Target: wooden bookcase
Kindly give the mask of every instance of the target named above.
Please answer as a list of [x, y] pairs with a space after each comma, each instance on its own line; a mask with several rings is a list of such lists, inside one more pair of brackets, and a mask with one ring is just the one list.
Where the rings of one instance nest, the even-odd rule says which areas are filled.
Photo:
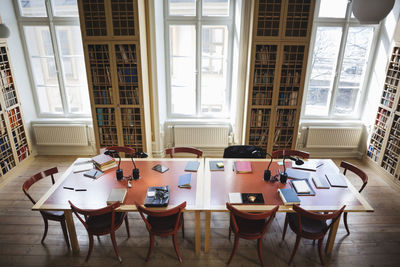
[[25, 128], [23, 116], [11, 65], [7, 44], [5, 40], [0, 39], [0, 152], [0, 176], [4, 176], [17, 166], [31, 154], [30, 143]]
[[145, 105], [140, 46], [140, 39], [138, 25], [138, 2], [134, 0], [81, 0], [78, 2], [81, 25], [82, 38], [84, 47], [89, 89], [97, 148], [117, 145], [130, 147], [140, 152], [149, 152], [150, 148], [147, 143], [145, 119]]
[[246, 144], [260, 146], [269, 152], [280, 149], [294, 149], [296, 144], [299, 118], [304, 87], [305, 72], [307, 67], [308, 50], [311, 32], [315, 0], [256, 0], [254, 15], [251, 60], [249, 93], [248, 102], [246, 136]]
[[369, 146], [367, 153], [368, 157], [375, 162], [382, 168], [395, 177], [397, 182], [400, 183], [400, 43], [396, 43], [393, 47], [392, 52], [387, 67], [385, 82], [383, 88], [383, 90], [373, 128]]

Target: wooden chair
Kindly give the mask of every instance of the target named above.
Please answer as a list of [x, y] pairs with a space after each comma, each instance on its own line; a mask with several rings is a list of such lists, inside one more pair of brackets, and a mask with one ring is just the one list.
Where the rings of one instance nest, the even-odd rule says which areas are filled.
[[[44, 221], [45, 227], [44, 233], [41, 242], [43, 244], [47, 234], [48, 230], [48, 220], [56, 221], [60, 222], [64, 237], [66, 243], [68, 248], [70, 248], [70, 245], [67, 230], [64, 213], [63, 211], [40, 211]], [[54, 179], [54, 174], [58, 173], [57, 166], [49, 169], [42, 172], [38, 173], [31, 177], [23, 183], [22, 189], [26, 196], [30, 199], [33, 204], [36, 204], [36, 202], [33, 198], [28, 192], [31, 186], [40, 180], [46, 177], [51, 176], [52, 184], [56, 183]]]
[[182, 262], [182, 258], [181, 257], [178, 249], [177, 238], [177, 233], [180, 228], [182, 228], [182, 234], [184, 238], [184, 222], [182, 210], [186, 207], [186, 202], [184, 202], [179, 205], [173, 208], [166, 210], [152, 210], [140, 205], [136, 205], [139, 212], [144, 222], [149, 233], [150, 239], [150, 244], [147, 256], [145, 261], [148, 261], [152, 252], [154, 245], [154, 236], [172, 236], [172, 239], [175, 251], [179, 261]]
[[261, 148], [257, 146], [251, 145], [234, 145], [226, 148], [224, 150], [223, 158], [266, 158], [266, 154], [264, 150]]
[[[344, 205], [340, 210], [335, 211], [331, 213], [322, 214], [316, 213], [302, 209], [299, 205], [293, 205], [293, 210], [297, 213], [287, 213], [286, 215], [282, 238], [284, 240], [286, 232], [287, 227], [288, 223], [290, 227], [296, 234], [296, 240], [294, 248], [291, 257], [289, 261], [289, 265], [290, 265], [297, 251], [300, 241], [302, 237], [313, 240], [318, 240], [319, 256], [322, 264], [324, 264], [324, 260], [322, 252], [322, 245], [325, 235], [342, 213], [345, 207]], [[327, 220], [331, 220], [328, 225]]]
[[129, 237], [130, 237], [129, 225], [127, 215], [127, 213], [123, 212], [115, 212], [116, 208], [117, 208], [121, 205], [120, 201], [110, 205], [103, 208], [91, 210], [85, 209], [81, 209], [72, 204], [71, 201], [68, 201], [70, 205], [72, 210], [76, 216], [82, 223], [86, 229], [88, 233], [89, 239], [89, 248], [87, 256], [85, 260], [87, 262], [90, 256], [93, 249], [93, 237], [94, 235], [98, 236], [103, 235], [110, 234], [114, 250], [118, 258], [119, 262], [123, 262], [119, 254], [115, 237], [115, 232], [122, 224], [125, 220], [126, 229]]
[[297, 150], [277, 150], [272, 152], [272, 157], [275, 158], [282, 158], [284, 154], [285, 155], [290, 156], [295, 156], [300, 157], [304, 159], [308, 159], [310, 158], [310, 154], [308, 152]]
[[[347, 170], [349, 170], [356, 174], [362, 181], [363, 183], [362, 187], [359, 189], [359, 193], [361, 193], [367, 184], [368, 182], [368, 177], [366, 173], [354, 165], [348, 162], [342, 161], [340, 165], [340, 167], [344, 168], [344, 170], [343, 174], [346, 175]], [[344, 223], [347, 233], [348, 236], [350, 233], [347, 222], [347, 217], [348, 213], [344, 211], [344, 215], [343, 219]]]
[[173, 147], [165, 150], [166, 155], [168, 155], [172, 158], [173, 158], [175, 153], [188, 153], [196, 155], [198, 159], [199, 158], [202, 157], [203, 153], [204, 152], [196, 148], [192, 147]]
[[126, 158], [126, 154], [127, 155], [134, 157], [135, 155], [135, 149], [123, 146], [110, 146], [112, 147], [107, 147], [106, 146], [105, 151], [109, 150], [113, 150], [117, 152], [118, 153], [124, 153]]
[[228, 266], [231, 262], [235, 254], [238, 247], [239, 239], [240, 238], [251, 240], [257, 240], [258, 255], [261, 262], [262, 266], [264, 266], [264, 262], [262, 254], [262, 239], [269, 225], [274, 217], [279, 206], [277, 206], [271, 210], [266, 212], [260, 213], [250, 213], [241, 211], [237, 209], [230, 204], [226, 202], [226, 206], [230, 213], [229, 240], [231, 235], [232, 230], [235, 236], [234, 246], [230, 257], [227, 263]]

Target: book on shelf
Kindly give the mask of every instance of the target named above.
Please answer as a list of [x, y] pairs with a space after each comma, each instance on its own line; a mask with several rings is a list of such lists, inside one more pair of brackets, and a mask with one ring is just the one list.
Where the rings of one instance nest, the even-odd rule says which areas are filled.
[[235, 161], [234, 164], [234, 168], [237, 174], [238, 173], [250, 173], [252, 172], [252, 168], [251, 163], [250, 161]]
[[296, 192], [293, 188], [282, 188], [284, 189], [279, 188], [278, 191], [278, 193], [280, 197], [284, 204], [285, 205], [287, 205], [300, 204], [300, 200]]
[[180, 176], [179, 175], [178, 187], [183, 188], [191, 188], [191, 181], [192, 175], [191, 173], [188, 173], [184, 174]]
[[113, 204], [117, 202], [123, 203], [125, 199], [127, 193], [127, 189], [125, 188], [113, 188], [110, 193], [107, 200], [107, 205], [109, 205]]

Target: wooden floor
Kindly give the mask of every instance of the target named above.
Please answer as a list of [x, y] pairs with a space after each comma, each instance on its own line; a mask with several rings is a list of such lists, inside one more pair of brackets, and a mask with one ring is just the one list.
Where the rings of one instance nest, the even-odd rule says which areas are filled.
[[[55, 166], [62, 172], [74, 161], [74, 157], [37, 157], [22, 170], [16, 173], [13, 178], [1, 183], [0, 194], [0, 266], [151, 266], [163, 267], [170, 266], [224, 266], [230, 254], [233, 243], [228, 240], [228, 218], [226, 214], [216, 213], [212, 214], [211, 249], [210, 253], [196, 256], [194, 252], [194, 214], [185, 213], [185, 240], [179, 235], [178, 241], [183, 260], [182, 265], [177, 261], [170, 238], [156, 238], [155, 248], [149, 262], [144, 261], [149, 242], [148, 234], [140, 217], [134, 213], [129, 214], [131, 236], [128, 240], [124, 226], [117, 231], [117, 242], [123, 261], [122, 265], [116, 259], [109, 236], [105, 236], [96, 239], [92, 255], [88, 263], [84, 263], [88, 247], [88, 238], [85, 230], [79, 221], [75, 221], [81, 251], [79, 255], [74, 255], [68, 250], [64, 241], [60, 225], [55, 222], [50, 222], [48, 235], [43, 246], [40, 242], [44, 228], [43, 220], [38, 212], [31, 211], [32, 204], [21, 191], [23, 181], [36, 172]], [[390, 186], [375, 172], [360, 161], [349, 160], [367, 170], [370, 180], [362, 194], [375, 209], [373, 213], [353, 213], [348, 216], [351, 233], [348, 237], [341, 221], [332, 255], [326, 258], [326, 266], [399, 266], [400, 258], [400, 191]], [[263, 241], [263, 249], [264, 259], [267, 266], [286, 266], [295, 240], [294, 235], [289, 229], [285, 241], [281, 241], [284, 215], [278, 213]], [[239, 249], [230, 266], [259, 266], [255, 241], [240, 240]], [[316, 246], [307, 240], [302, 241], [292, 266], [316, 266], [320, 265]], [[45, 181], [32, 188], [32, 192], [37, 198], [46, 192], [51, 183]], [[350, 179], [358, 189], [360, 183], [350, 174]], [[204, 217], [201, 225], [204, 227]]]

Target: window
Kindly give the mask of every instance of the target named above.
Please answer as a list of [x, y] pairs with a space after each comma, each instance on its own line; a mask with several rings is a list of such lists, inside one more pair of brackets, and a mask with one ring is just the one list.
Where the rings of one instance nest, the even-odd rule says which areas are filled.
[[231, 71], [230, 56], [232, 52], [232, 46], [233, 0], [168, 0], [165, 10], [166, 54], [168, 64], [167, 69], [167, 78], [168, 112], [170, 117], [175, 118], [183, 117], [200, 118], [212, 117], [219, 118], [227, 118], [230, 110], [231, 80]]
[[25, 43], [25, 48], [29, 56], [30, 62], [30, 70], [35, 90], [34, 94], [36, 103], [41, 116], [52, 117], [90, 117], [90, 104], [88, 90], [79, 22], [78, 8], [76, 0], [17, 0], [18, 5], [17, 12], [20, 24], [20, 28], [24, 35]]
[[303, 117], [312, 118], [328, 118], [332, 119], [347, 118], [358, 118], [360, 113], [360, 102], [363, 97], [366, 79], [369, 67], [372, 46], [375, 35], [377, 25], [361, 25], [355, 18], [351, 16], [351, 1], [343, 0], [336, 1], [326, 0], [320, 0], [318, 14], [314, 22], [313, 38], [314, 44], [310, 56], [312, 57], [309, 65], [308, 78], [306, 86], [307, 90]]

